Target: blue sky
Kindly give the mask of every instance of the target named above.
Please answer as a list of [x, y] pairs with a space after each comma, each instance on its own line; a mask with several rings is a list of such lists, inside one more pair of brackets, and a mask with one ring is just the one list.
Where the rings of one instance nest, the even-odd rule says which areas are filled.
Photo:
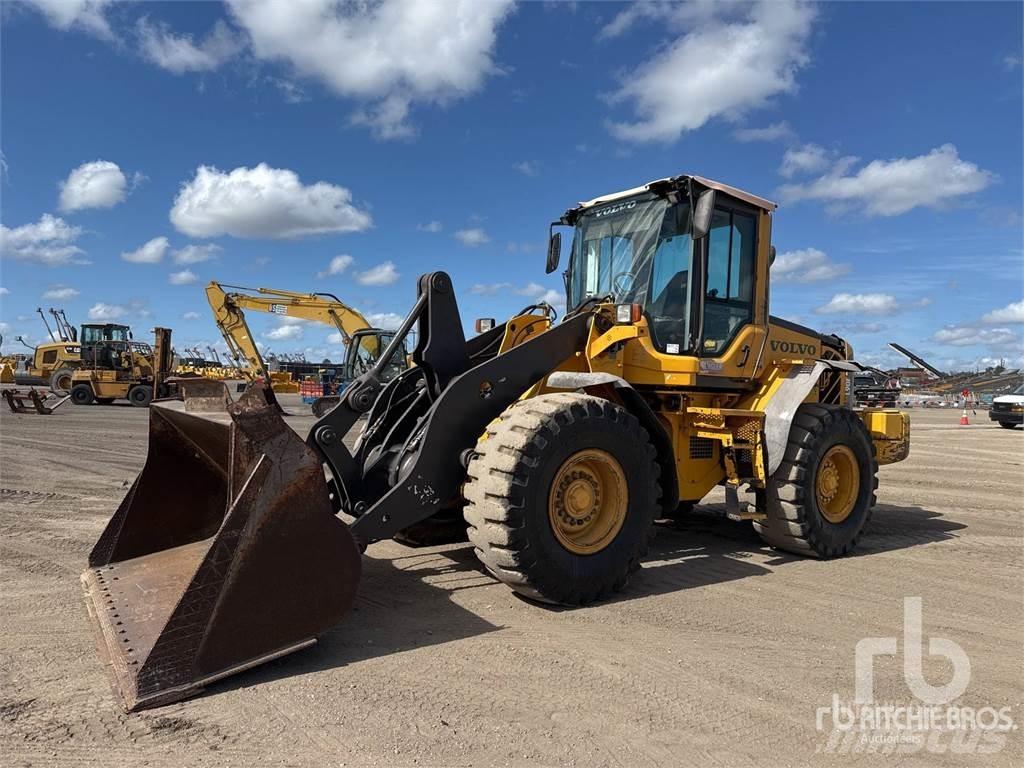
[[[387, 0], [358, 9], [334, 2], [114, 3], [91, 0], [2, 2], [0, 149], [3, 153], [0, 325], [6, 353], [16, 350], [15, 334], [37, 343], [44, 334], [35, 307], [63, 306], [74, 323], [115, 317], [145, 332], [156, 324], [174, 327], [177, 346], [219, 342], [202, 290], [207, 280], [333, 293], [385, 324], [410, 307], [417, 274], [439, 268], [453, 274], [464, 318], [507, 315], [540, 296], [561, 300], [560, 280], [542, 273], [547, 223], [578, 201], [684, 171], [712, 177], [779, 201], [773, 240], [780, 255], [773, 274], [773, 313], [851, 338], [860, 360], [889, 366], [903, 363], [885, 344], [896, 340], [946, 368], [974, 367], [997, 361], [1024, 366], [1024, 257], [1022, 253], [1022, 7], [1021, 3], [677, 4], [446, 2]], [[256, 315], [252, 323], [271, 350], [337, 357], [341, 349], [320, 326], [282, 327]]]

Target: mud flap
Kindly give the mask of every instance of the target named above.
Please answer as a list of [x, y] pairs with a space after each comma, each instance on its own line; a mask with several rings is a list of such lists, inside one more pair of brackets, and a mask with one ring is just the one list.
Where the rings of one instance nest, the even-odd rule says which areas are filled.
[[150, 438], [146, 464], [93, 549], [82, 582], [99, 649], [126, 710], [130, 711], [172, 702], [195, 694], [208, 683], [310, 645], [342, 618], [352, 604], [361, 569], [360, 553], [346, 525], [334, 515], [320, 459], [285, 423], [259, 386], [225, 409], [223, 400], [206, 392], [193, 400], [155, 402], [150, 408]]

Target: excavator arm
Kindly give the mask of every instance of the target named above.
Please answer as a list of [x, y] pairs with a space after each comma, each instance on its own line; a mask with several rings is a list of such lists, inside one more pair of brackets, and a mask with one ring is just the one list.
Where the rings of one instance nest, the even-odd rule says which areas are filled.
[[[232, 357], [241, 365], [244, 360], [243, 372], [250, 380], [262, 376], [269, 382], [269, 374], [245, 318], [246, 309], [322, 323], [334, 327], [348, 344], [356, 332], [371, 327], [363, 315], [331, 294], [323, 293], [301, 293], [269, 288], [248, 288], [221, 284], [213, 280], [207, 287], [206, 294], [217, 325], [223, 336]], [[234, 289], [231, 293], [224, 289]]]

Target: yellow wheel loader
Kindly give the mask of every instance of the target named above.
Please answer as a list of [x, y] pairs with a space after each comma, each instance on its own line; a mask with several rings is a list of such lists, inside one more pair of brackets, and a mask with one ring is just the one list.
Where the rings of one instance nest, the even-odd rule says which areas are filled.
[[[82, 581], [104, 655], [126, 708], [135, 709], [188, 697], [212, 681], [311, 644], [350, 608], [358, 583], [362, 549], [460, 506], [477, 556], [490, 574], [529, 599], [568, 605], [589, 603], [622, 588], [641, 565], [657, 518], [675, 515], [723, 484], [730, 517], [750, 520], [769, 546], [825, 559], [854, 549], [874, 506], [878, 464], [902, 460], [909, 447], [909, 421], [896, 410], [852, 410], [846, 403], [845, 376], [859, 369], [845, 340], [769, 316], [772, 202], [699, 176], [677, 176], [579, 204], [555, 224], [573, 228], [566, 281], [568, 314], [557, 323], [549, 306], [531, 307], [467, 341], [450, 277], [441, 271], [421, 276], [415, 305], [371, 370], [356, 379], [302, 440], [286, 425], [259, 383], [225, 409], [222, 395], [153, 403], [147, 463], [92, 552]], [[411, 367], [385, 384], [382, 376], [414, 326], [418, 333]], [[552, 231], [546, 271], [555, 272], [561, 259], [561, 232]], [[364, 414], [366, 423], [351, 451], [342, 440]], [[187, 476], [193, 501], [183, 507], [178, 489]]]

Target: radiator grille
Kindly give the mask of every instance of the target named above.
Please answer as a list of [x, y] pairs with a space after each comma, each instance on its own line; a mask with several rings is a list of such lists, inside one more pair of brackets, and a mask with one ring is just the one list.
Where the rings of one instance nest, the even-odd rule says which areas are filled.
[[691, 436], [689, 443], [689, 457], [692, 459], [709, 459], [713, 457], [713, 440], [709, 438]]

